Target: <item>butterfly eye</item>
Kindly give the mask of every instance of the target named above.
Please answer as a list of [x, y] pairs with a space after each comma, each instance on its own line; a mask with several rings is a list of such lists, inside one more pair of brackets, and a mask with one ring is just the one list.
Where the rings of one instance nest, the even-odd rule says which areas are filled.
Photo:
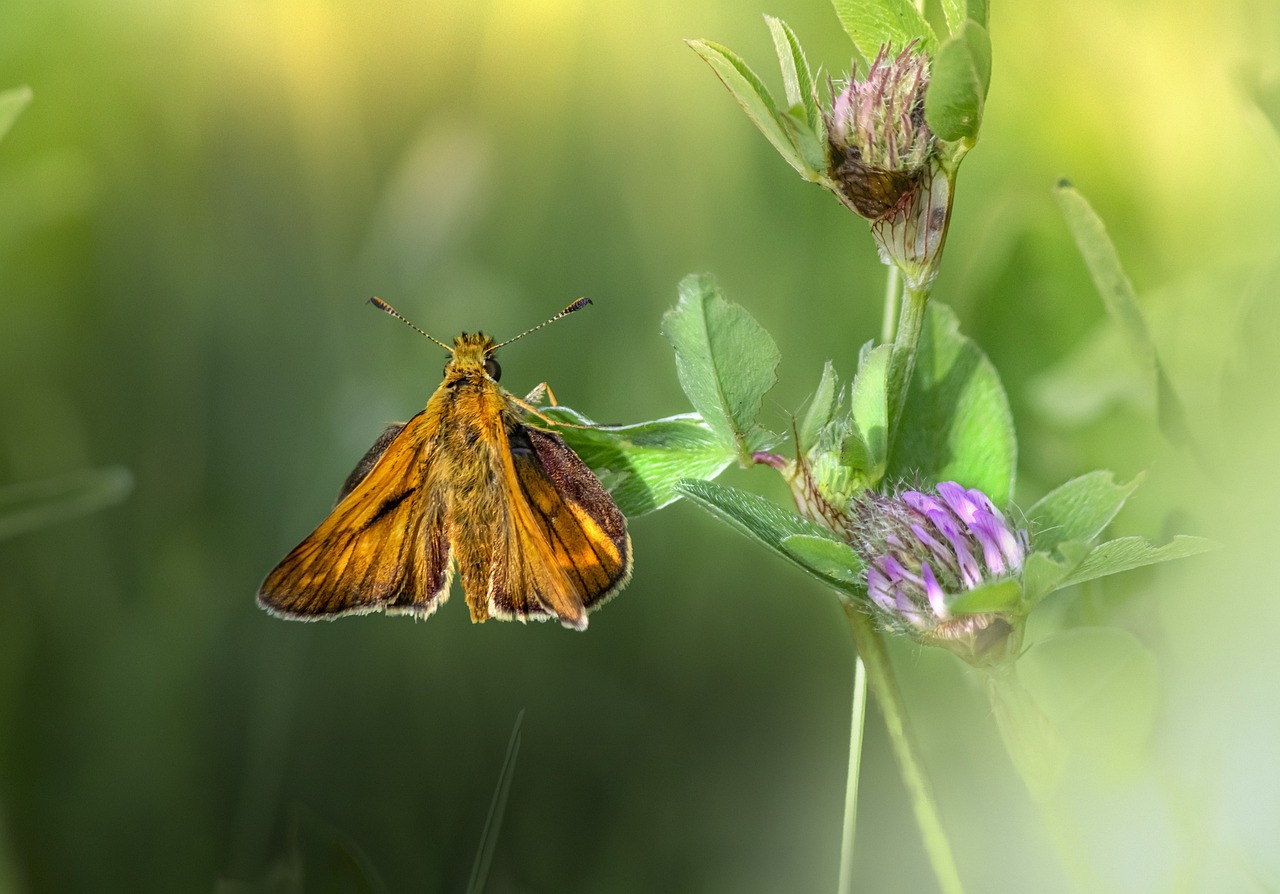
[[496, 382], [500, 380], [501, 374], [501, 367], [494, 357], [487, 357], [484, 362], [484, 368], [487, 375]]

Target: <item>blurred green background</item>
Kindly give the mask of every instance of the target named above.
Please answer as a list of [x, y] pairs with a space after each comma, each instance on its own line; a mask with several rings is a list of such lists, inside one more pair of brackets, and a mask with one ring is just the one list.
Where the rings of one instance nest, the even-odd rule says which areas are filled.
[[[737, 49], [776, 86], [764, 11], [788, 20], [825, 71], [843, 75], [853, 51], [825, 0], [718, 2], [190, 0], [9, 0], [0, 7], [0, 88], [29, 84], [35, 97], [0, 147], [0, 486], [116, 463], [132, 470], [137, 488], [121, 506], [0, 542], [0, 891], [210, 891], [220, 882], [261, 883], [302, 844], [309, 890], [351, 890], [339, 856], [358, 850], [389, 891], [463, 891], [517, 711], [526, 710], [522, 745], [488, 891], [828, 891], [835, 887], [846, 759], [852, 647], [834, 596], [687, 505], [633, 521], [634, 582], [579, 635], [552, 626], [470, 625], [459, 594], [426, 624], [378, 616], [310, 626], [280, 622], [253, 604], [263, 574], [322, 518], [345, 475], [387, 421], [412, 416], [438, 382], [442, 353], [363, 303], [377, 293], [440, 339], [475, 328], [510, 337], [585, 294], [596, 306], [503, 352], [504, 384], [518, 393], [548, 379], [560, 400], [603, 421], [639, 421], [687, 409], [658, 323], [684, 273], [708, 271], [777, 338], [784, 360], [763, 421], [782, 429], [830, 357], [849, 376], [860, 344], [878, 333], [883, 276], [865, 226], [785, 167], [682, 38], [709, 37]], [[1002, 749], [977, 677], [945, 653], [895, 652], [968, 890], [1058, 892], [1081, 888], [1128, 891], [1264, 891], [1280, 886], [1280, 728], [1273, 537], [1280, 140], [1253, 98], [1275, 111], [1280, 12], [1273, 0], [1102, 3], [993, 5], [994, 76], [981, 143], [964, 165], [937, 299], [951, 304], [1006, 378], [1021, 439], [1019, 501], [1025, 506], [1065, 478], [1099, 467], [1151, 475], [1116, 526], [1119, 533], [1203, 533], [1228, 542], [1222, 554], [1059, 594], [1044, 615], [1055, 623], [1113, 623], [1132, 631], [1158, 655], [1163, 699], [1136, 761], [1113, 761], [1107, 740], [1073, 763], [1062, 817], [1038, 815]], [[1155, 436], [1150, 401], [1111, 330], [1050, 193], [1068, 175], [1108, 222], [1208, 456], [1203, 468]], [[869, 721], [856, 861], [859, 892], [936, 890], [878, 718]], [[731, 469], [728, 482], [784, 499], [775, 475]], [[1054, 824], [1082, 830], [1073, 871], [1062, 867]]]

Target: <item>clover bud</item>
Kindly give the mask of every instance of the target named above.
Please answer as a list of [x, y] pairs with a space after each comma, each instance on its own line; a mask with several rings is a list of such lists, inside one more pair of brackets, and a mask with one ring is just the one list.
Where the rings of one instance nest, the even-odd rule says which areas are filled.
[[856, 79], [856, 70], [833, 101], [831, 111], [826, 117], [829, 148], [829, 178], [839, 199], [848, 207], [869, 221], [882, 262], [900, 268], [913, 288], [925, 287], [935, 277], [949, 221], [955, 170], [941, 165], [936, 150], [936, 139], [925, 120], [925, 96], [929, 83], [929, 60], [914, 41], [890, 60], [887, 46], [882, 48], [863, 80]]
[[863, 80], [856, 79], [856, 68], [844, 88], [833, 99], [831, 112], [826, 116], [830, 162], [829, 175], [839, 188], [839, 194], [846, 205], [868, 220], [876, 221], [898, 210], [923, 179], [935, 138], [924, 121], [924, 98], [928, 83], [928, 58], [919, 52], [914, 41], [890, 61], [887, 46], [882, 48]]

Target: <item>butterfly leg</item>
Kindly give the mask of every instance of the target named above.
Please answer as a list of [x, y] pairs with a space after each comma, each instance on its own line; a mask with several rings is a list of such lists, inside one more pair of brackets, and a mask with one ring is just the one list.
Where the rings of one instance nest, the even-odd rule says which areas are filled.
[[544, 394], [548, 397], [550, 406], [558, 406], [558, 402], [548, 383], [544, 381], [535, 387], [525, 398], [525, 403], [536, 405], [541, 402]]

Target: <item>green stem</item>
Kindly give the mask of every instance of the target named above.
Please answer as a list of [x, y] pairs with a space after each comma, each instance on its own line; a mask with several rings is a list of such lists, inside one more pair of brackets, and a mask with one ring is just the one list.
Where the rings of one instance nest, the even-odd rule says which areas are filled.
[[901, 271], [895, 266], [890, 265], [887, 270], [881, 338], [882, 343], [888, 343], [894, 340], [898, 313], [898, 304], [900, 293]]
[[868, 683], [881, 710], [902, 777], [909, 795], [928, 858], [944, 894], [963, 894], [963, 889], [948, 838], [943, 828], [932, 789], [909, 733], [904, 701], [897, 685], [883, 638], [873, 627], [871, 619], [855, 604], [845, 603], [845, 611], [859, 656], [865, 664]]
[[859, 655], [855, 660], [855, 670], [852, 701], [850, 743], [840, 865], [837, 894], [852, 894], [853, 888], [852, 878], [854, 845], [856, 829], [856, 816], [867, 689], [865, 664]]
[[929, 285], [917, 286], [907, 283], [887, 373], [886, 391], [889, 417], [888, 445], [891, 450], [903, 412], [915, 363], [919, 339], [931, 290]]

